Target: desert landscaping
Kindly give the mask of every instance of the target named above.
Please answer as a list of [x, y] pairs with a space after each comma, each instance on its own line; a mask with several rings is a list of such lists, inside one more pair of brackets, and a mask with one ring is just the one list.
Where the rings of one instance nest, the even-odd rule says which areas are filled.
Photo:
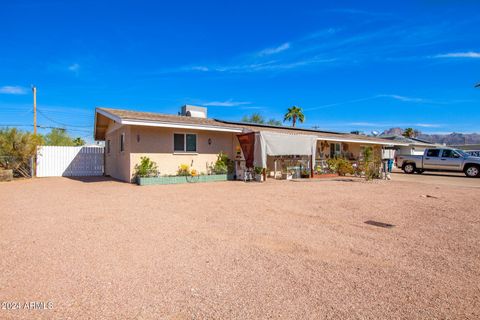
[[[45, 310], [0, 310], [0, 319], [11, 319], [309, 319], [329, 318], [348, 319], [457, 318], [476, 319], [480, 316], [480, 221], [478, 206], [480, 188], [404, 181], [366, 181], [353, 179], [337, 179], [299, 182], [287, 181], [268, 181], [264, 183], [223, 182], [142, 187], [101, 178], [39, 178], [0, 184], [1, 215], [0, 248], [2, 255], [0, 267], [0, 302], [49, 301], [52, 308]], [[369, 220], [395, 225], [389, 229], [364, 223]]]

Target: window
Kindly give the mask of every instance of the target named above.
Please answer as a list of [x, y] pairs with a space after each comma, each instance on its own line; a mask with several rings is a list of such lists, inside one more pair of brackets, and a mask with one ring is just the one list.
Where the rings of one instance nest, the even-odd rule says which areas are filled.
[[457, 154], [454, 150], [446, 149], [442, 151], [442, 158], [458, 158], [460, 157], [458, 153]]
[[333, 158], [337, 157], [341, 155], [341, 147], [340, 143], [331, 143], [330, 146], [330, 157]]
[[120, 152], [123, 152], [124, 150], [125, 139], [125, 135], [123, 132], [120, 136]]
[[440, 153], [440, 150], [438, 149], [429, 149], [427, 152], [426, 156], [429, 157], [438, 157]]
[[185, 137], [185, 135], [183, 134], [174, 134], [174, 151], [178, 151], [182, 152], [185, 151], [184, 149], [185, 141], [184, 143]]
[[107, 146], [106, 144], [107, 153], [110, 153], [111, 147], [111, 140], [107, 140]]
[[189, 152], [196, 152], [197, 149], [196, 144], [196, 135], [194, 134], [186, 134], [186, 151]]
[[196, 152], [197, 150], [197, 135], [195, 134], [179, 134], [175, 133], [174, 136], [174, 152]]

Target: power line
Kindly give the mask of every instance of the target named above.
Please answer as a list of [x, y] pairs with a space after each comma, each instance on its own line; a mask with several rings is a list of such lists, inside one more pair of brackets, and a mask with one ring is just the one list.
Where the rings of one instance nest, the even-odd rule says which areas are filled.
[[[68, 129], [63, 127], [45, 126], [41, 125], [37, 125], [37, 128], [42, 129], [55, 129], [68, 131], [79, 132], [92, 132], [91, 130], [85, 129], [78, 129], [72, 128], [74, 129]], [[33, 125], [17, 124], [10, 124], [0, 123], [0, 126], [5, 127], [33, 127]]]
[[92, 127], [91, 125], [85, 126], [87, 125], [73, 125], [60, 122], [53, 119], [48, 116], [45, 115], [41, 110], [37, 109], [37, 112], [41, 115], [48, 120], [60, 125], [67, 127], [75, 127], [84, 128], [88, 128]]

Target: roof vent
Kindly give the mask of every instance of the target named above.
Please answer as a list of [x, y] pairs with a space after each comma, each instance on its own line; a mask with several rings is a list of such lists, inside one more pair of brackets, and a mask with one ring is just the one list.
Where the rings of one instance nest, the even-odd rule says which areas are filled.
[[184, 105], [181, 109], [181, 115], [184, 116], [199, 118], [207, 118], [207, 108], [203, 107], [188, 105]]

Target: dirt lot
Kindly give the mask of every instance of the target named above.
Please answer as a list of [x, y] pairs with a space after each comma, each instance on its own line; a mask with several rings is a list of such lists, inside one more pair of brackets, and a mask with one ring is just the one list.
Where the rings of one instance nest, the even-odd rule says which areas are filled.
[[[34, 301], [51, 302], [51, 310], [0, 310], [0, 319], [276, 319], [370, 319], [441, 318], [478, 319], [480, 315], [480, 231], [479, 188], [463, 187], [398, 181], [367, 183], [357, 181], [269, 182], [263, 184], [234, 182], [142, 187], [111, 181], [80, 181], [64, 178], [45, 178], [0, 184], [0, 253], [0, 301], [24, 303]], [[364, 224], [369, 219], [396, 225], [389, 229]]]
[[392, 178], [397, 181], [406, 181], [439, 185], [457, 186], [472, 187], [480, 188], [480, 179], [476, 178], [470, 178], [466, 177], [464, 173], [450, 172], [425, 172], [421, 174], [406, 174], [399, 170], [395, 170], [392, 174]]

